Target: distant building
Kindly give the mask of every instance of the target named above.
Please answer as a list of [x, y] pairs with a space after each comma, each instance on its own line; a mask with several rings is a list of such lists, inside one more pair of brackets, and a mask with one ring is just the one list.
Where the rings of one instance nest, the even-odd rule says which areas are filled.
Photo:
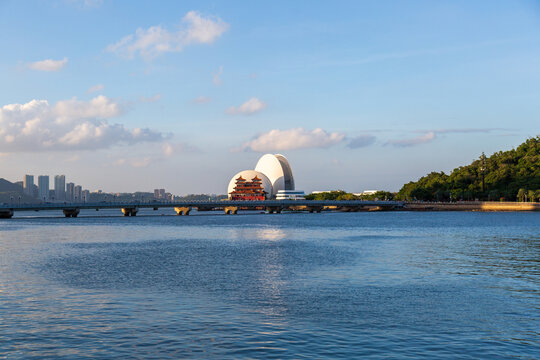
[[169, 194], [165, 192], [165, 189], [154, 189], [154, 199], [157, 200], [170, 200], [168, 196], [166, 195]]
[[18, 181], [14, 183], [14, 184], [18, 186], [22, 189], [24, 188], [24, 184], [23, 181]]
[[55, 187], [54, 185], [55, 192], [55, 196], [56, 200], [60, 200], [61, 201], [65, 200], [65, 175], [57, 175], [54, 177], [55, 183]]
[[42, 176], [38, 176], [38, 198], [43, 201], [45, 201], [49, 200], [49, 176], [45, 175], [40, 175]]
[[23, 179], [23, 189], [24, 193], [30, 196], [33, 196], [34, 176], [32, 175], [25, 175]]
[[82, 192], [82, 196], [81, 201], [83, 202], [87, 202], [89, 200], [90, 196], [90, 191], [88, 190], [83, 190]]
[[74, 201], [77, 202], [82, 202], [82, 186], [78, 185], [77, 184], [74, 188]]
[[305, 195], [304, 191], [292, 190], [278, 190], [276, 197], [276, 200], [305, 200]]
[[74, 190], [75, 184], [71, 182], [66, 184], [65, 199], [66, 201], [71, 202], [74, 200]]

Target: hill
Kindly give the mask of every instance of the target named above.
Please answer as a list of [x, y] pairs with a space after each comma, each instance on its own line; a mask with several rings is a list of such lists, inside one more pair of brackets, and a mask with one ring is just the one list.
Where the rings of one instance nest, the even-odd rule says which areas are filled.
[[497, 152], [487, 158], [484, 154], [469, 165], [456, 168], [448, 175], [443, 172], [433, 172], [421, 178], [415, 182], [410, 182], [404, 185], [397, 194], [396, 198], [403, 200], [426, 200], [431, 201], [478, 200], [535, 201], [540, 197], [540, 135], [528, 139], [515, 149]]
[[19, 186], [3, 178], [0, 178], [0, 204], [3, 203], [9, 204], [14, 203], [18, 203], [20, 198], [21, 203], [34, 203], [38, 201], [38, 200], [31, 197], [23, 193], [23, 189]]

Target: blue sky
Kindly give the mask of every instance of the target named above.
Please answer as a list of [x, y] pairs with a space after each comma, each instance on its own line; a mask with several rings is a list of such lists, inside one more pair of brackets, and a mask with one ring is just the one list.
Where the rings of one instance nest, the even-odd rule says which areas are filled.
[[224, 193], [230, 177], [240, 170], [253, 168], [259, 157], [267, 152], [284, 154], [290, 160], [299, 190], [342, 189], [355, 192], [370, 189], [399, 190], [402, 184], [432, 171], [449, 171], [480, 156], [511, 148], [540, 132], [540, 3], [536, 1], [390, 1], [295, 2], [177, 1], [144, 2], [96, 0], [0, 1], [0, 39], [3, 45], [0, 61], [0, 176], [16, 182], [26, 174], [66, 174], [67, 179], [91, 190], [118, 191], [150, 190], [163, 187], [176, 194], [199, 193]]

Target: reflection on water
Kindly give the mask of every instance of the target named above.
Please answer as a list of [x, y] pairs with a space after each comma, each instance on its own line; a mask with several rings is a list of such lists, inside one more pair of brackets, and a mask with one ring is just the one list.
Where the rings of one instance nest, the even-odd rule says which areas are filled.
[[181, 357], [205, 358], [242, 357], [320, 357], [343, 358], [359, 357], [494, 358], [535, 358], [539, 348], [539, 322], [540, 224], [538, 214], [490, 213], [353, 213], [345, 214], [314, 214], [164, 217], [153, 216], [136, 218], [107, 217], [68, 219], [23, 218], [0, 222], [0, 357]]

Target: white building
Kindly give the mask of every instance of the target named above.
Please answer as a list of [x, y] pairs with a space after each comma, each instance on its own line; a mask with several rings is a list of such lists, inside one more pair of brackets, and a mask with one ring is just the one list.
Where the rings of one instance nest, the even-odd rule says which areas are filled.
[[303, 200], [305, 199], [305, 195], [304, 191], [292, 190], [279, 190], [277, 194], [276, 195], [276, 200]]
[[295, 190], [295, 186], [294, 179], [290, 165], [287, 159], [282, 154], [264, 154], [259, 160], [254, 170], [264, 174], [268, 177], [272, 184], [273, 190], [273, 194], [277, 194], [279, 190]]
[[229, 183], [227, 193], [230, 199], [231, 194], [235, 189], [237, 179], [241, 178], [249, 182], [256, 178], [261, 179], [261, 185], [264, 190], [266, 199], [270, 199], [274, 196], [272, 184], [268, 177], [264, 174], [260, 172], [253, 170], [245, 170], [240, 172], [239, 172], [233, 176]]
[[303, 198], [305, 192], [301, 191], [295, 191], [295, 183], [291, 167], [287, 159], [282, 154], [264, 154], [258, 161], [254, 170], [245, 170], [238, 173], [233, 176], [229, 183], [227, 193], [231, 199], [231, 194], [235, 189], [237, 179], [240, 177], [246, 181], [251, 182], [256, 177], [261, 180], [261, 185], [266, 193], [266, 198], [271, 199], [275, 198], [279, 195], [279, 199]]

